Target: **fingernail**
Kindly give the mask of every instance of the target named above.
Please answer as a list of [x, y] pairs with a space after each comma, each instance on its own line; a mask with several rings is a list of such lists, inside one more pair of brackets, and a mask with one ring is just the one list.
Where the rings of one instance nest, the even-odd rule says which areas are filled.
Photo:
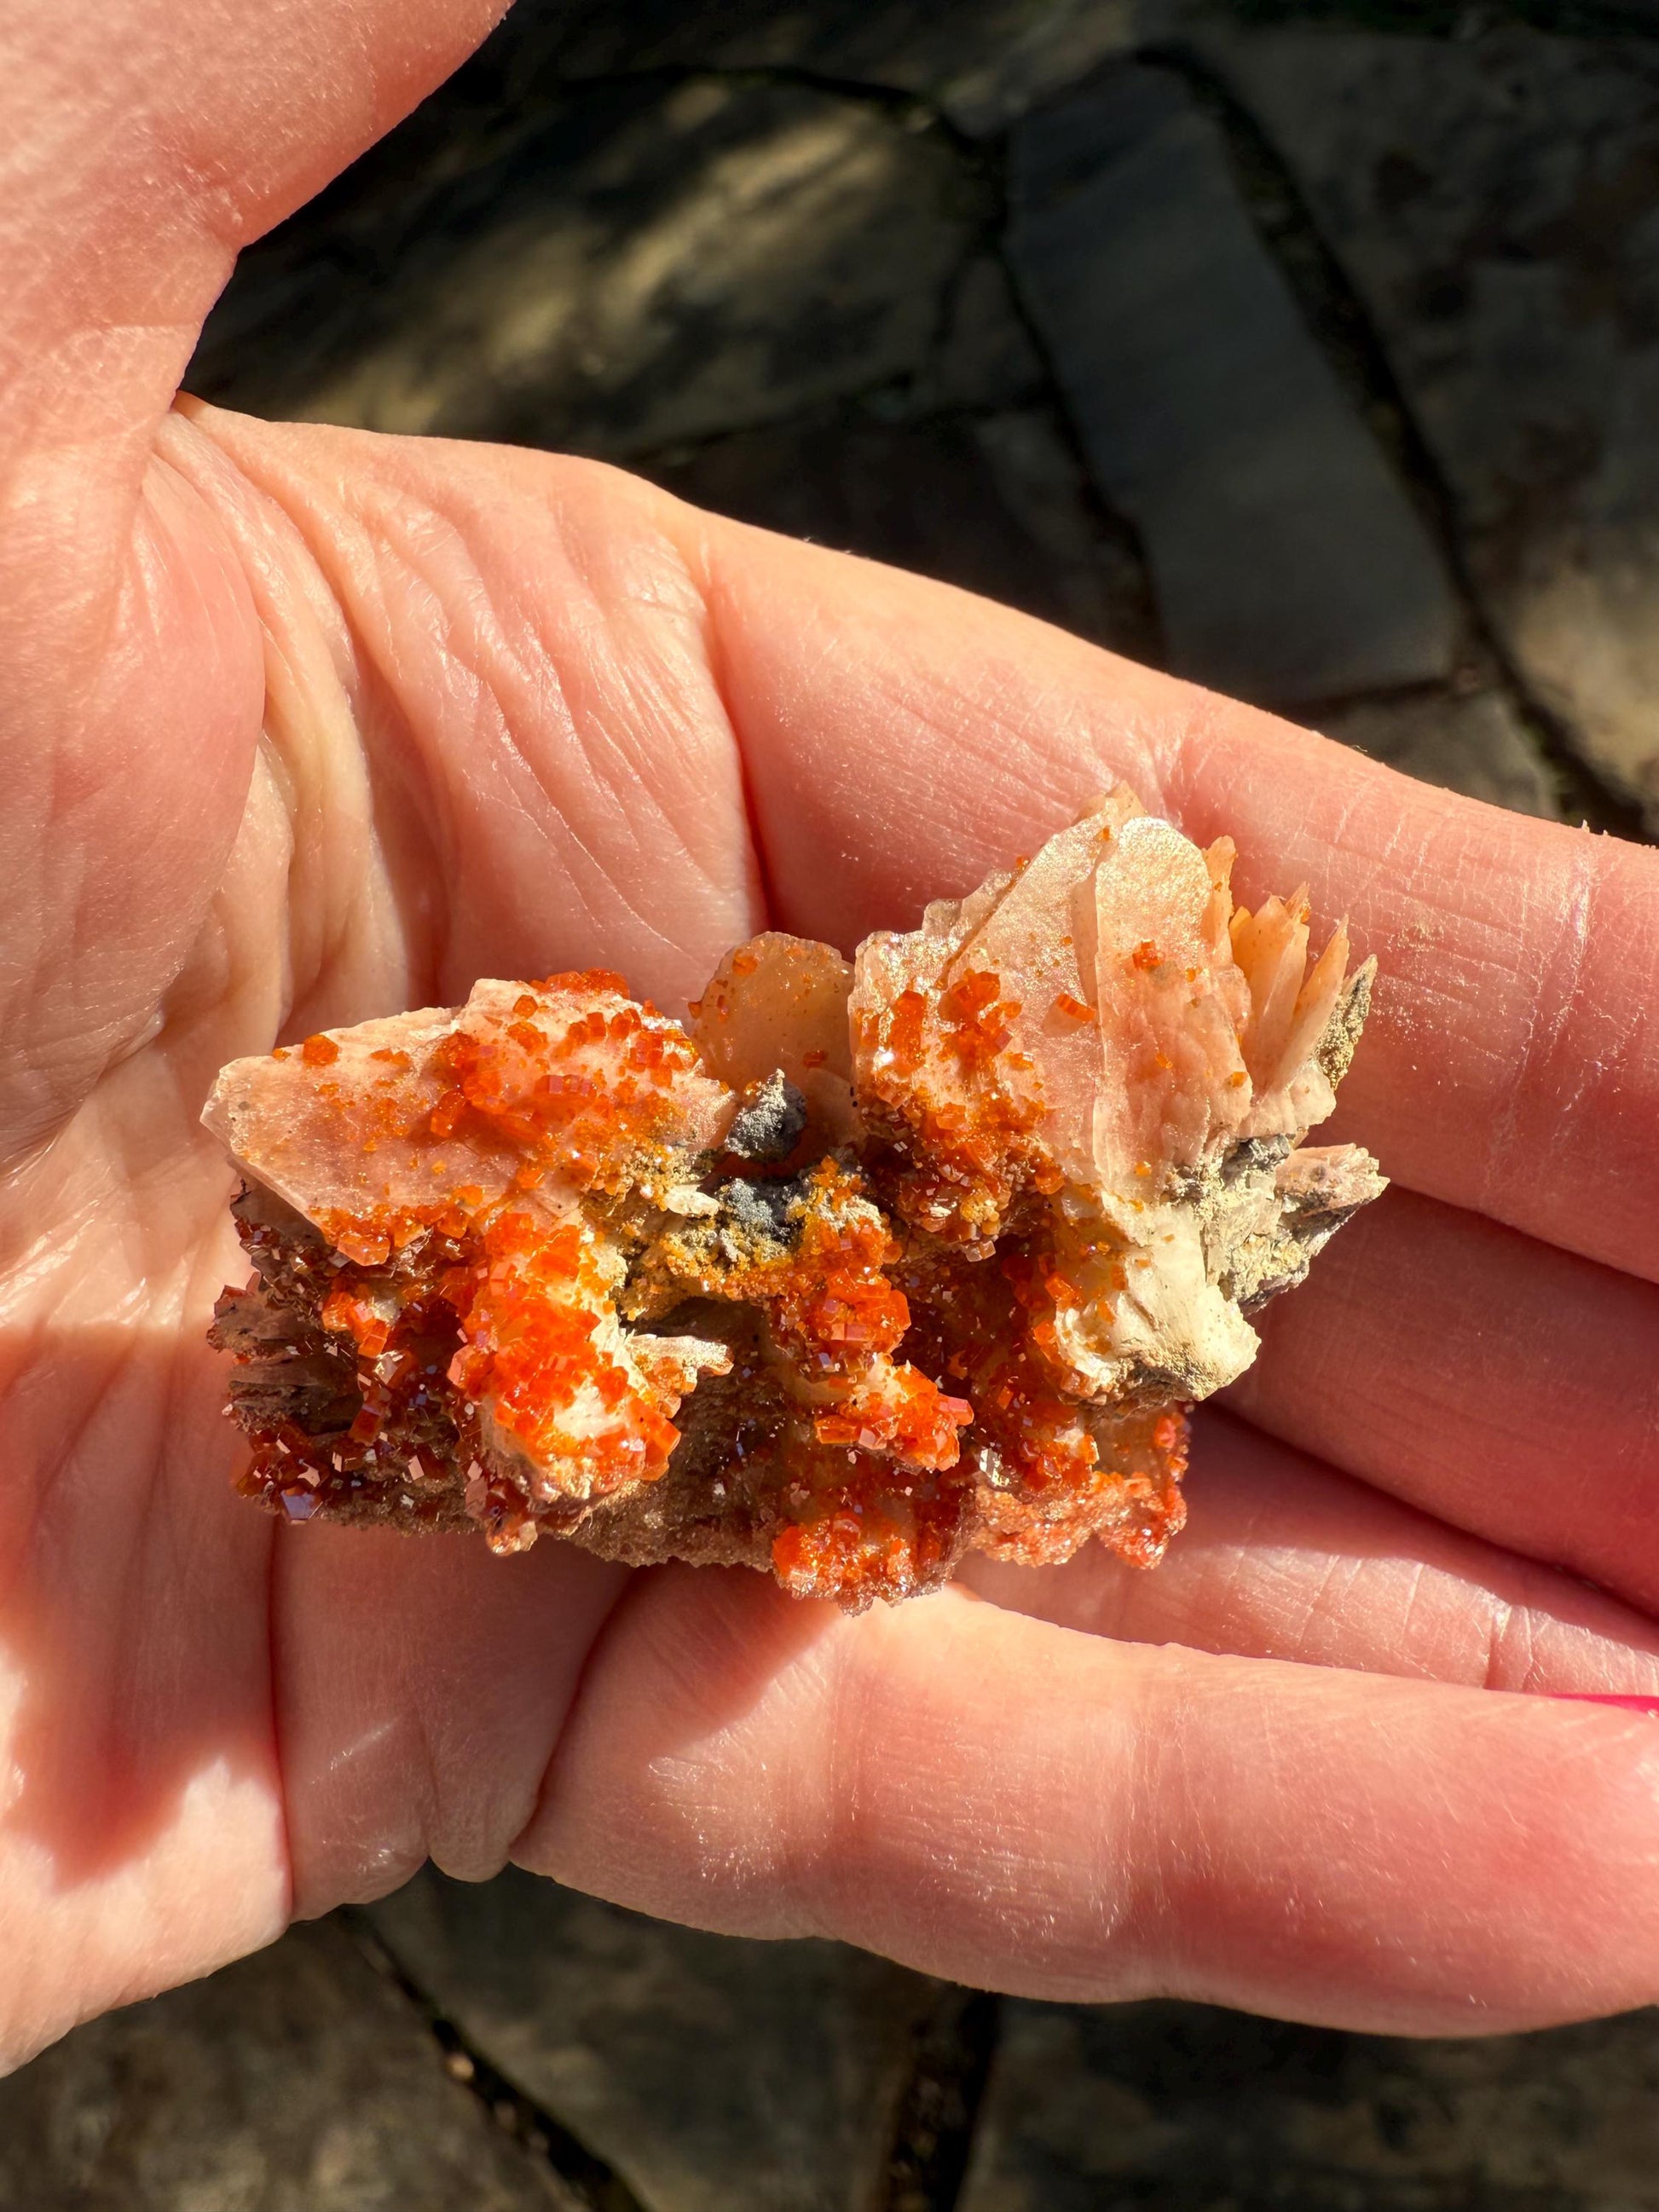
[[1583, 1692], [1550, 1693], [1560, 1701], [1593, 1702], [1616, 1708], [1659, 1717], [1659, 1696], [1621, 1695]]

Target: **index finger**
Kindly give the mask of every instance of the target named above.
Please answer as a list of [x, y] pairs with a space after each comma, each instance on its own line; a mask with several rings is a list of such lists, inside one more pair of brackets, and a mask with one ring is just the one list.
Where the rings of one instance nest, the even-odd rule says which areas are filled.
[[1061, 825], [1102, 785], [1121, 777], [1200, 842], [1227, 832], [1241, 850], [1236, 883], [1246, 901], [1307, 881], [1318, 918], [1349, 918], [1358, 957], [1375, 952], [1381, 969], [1370, 1025], [1344, 1095], [1341, 1133], [1362, 1137], [1396, 1180], [1616, 1267], [1659, 1279], [1659, 856], [1644, 848], [1507, 813], [1416, 782], [1285, 722], [1110, 655], [1028, 617], [934, 583], [724, 521], [705, 520], [700, 547], [717, 676], [744, 754], [757, 840], [779, 927], [848, 944], [876, 926], [910, 926], [926, 897], [961, 893]]

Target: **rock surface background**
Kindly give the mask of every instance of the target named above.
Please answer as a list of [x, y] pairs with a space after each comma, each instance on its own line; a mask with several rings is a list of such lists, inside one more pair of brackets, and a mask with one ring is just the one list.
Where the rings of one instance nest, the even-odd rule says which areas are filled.
[[[250, 410], [575, 448], [624, 462], [704, 505], [942, 576], [1301, 718], [1412, 773], [1506, 805], [1639, 836], [1659, 823], [1659, 0], [524, 0], [487, 48], [404, 126], [244, 260], [202, 340], [190, 387]], [[1002, 2004], [823, 1943], [751, 1945], [668, 1928], [511, 1874], [477, 1888], [426, 1875], [377, 1908], [298, 1930], [262, 1957], [81, 2030], [0, 2087], [0, 2212], [1079, 2212], [1178, 2203], [1184, 2212], [1626, 2212], [1658, 2204], [1659, 2016], [1470, 2045], [1347, 2037], [1194, 2007]]]

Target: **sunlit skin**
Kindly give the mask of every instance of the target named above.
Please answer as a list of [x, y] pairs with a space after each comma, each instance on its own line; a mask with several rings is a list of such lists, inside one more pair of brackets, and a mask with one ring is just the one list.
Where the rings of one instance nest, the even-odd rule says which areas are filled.
[[[534, 453], [260, 423], [173, 399], [197, 329], [240, 246], [307, 197], [456, 64], [490, 18], [477, 0], [22, 0], [0, 34], [7, 185], [0, 204], [0, 2050], [19, 2058], [85, 2014], [206, 1970], [341, 1900], [384, 1894], [426, 1859], [474, 1879], [511, 1860], [646, 1910], [754, 1935], [835, 1934], [936, 1972], [1038, 1995], [1111, 1998], [1164, 1990], [1374, 2029], [1448, 2033], [1534, 2025], [1659, 1997], [1659, 1721], [1547, 1692], [1659, 1693], [1659, 856], [1423, 788], [1318, 739], [942, 587], [711, 519], [604, 467]], [[504, 1561], [476, 1541], [277, 1526], [229, 1491], [233, 1444], [204, 1324], [234, 1257], [226, 1167], [195, 1120], [218, 1066], [329, 1025], [464, 995], [472, 979], [603, 965], [678, 1010], [731, 945], [768, 924], [848, 945], [1028, 850], [1118, 775], [1201, 841], [1236, 836], [1242, 898], [1296, 881], [1382, 965], [1376, 1012], [1330, 1135], [1372, 1148], [1397, 1186], [1269, 1316], [1259, 1367], [1196, 1431], [1188, 1530], [1152, 1574], [1089, 1552], [1063, 1571], [975, 1568], [955, 1591], [849, 1620], [739, 1570], [626, 1572], [551, 1542]]]

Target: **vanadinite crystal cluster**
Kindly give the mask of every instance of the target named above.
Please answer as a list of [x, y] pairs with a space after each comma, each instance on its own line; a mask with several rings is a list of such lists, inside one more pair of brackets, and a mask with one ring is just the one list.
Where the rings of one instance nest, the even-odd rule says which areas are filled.
[[234, 1357], [230, 1407], [252, 1442], [243, 1487], [281, 1513], [426, 1529], [477, 1528], [501, 1553], [550, 1534], [635, 1564], [679, 1559], [769, 1567], [788, 1590], [857, 1607], [936, 1588], [969, 1548], [1030, 1565], [1063, 1560], [1092, 1535], [1136, 1565], [1154, 1564], [1182, 1521], [1188, 1407], [1240, 1375], [1257, 1346], [1247, 1314], [1303, 1277], [1314, 1252], [1382, 1182], [1364, 1151], [1304, 1146], [1349, 1062], [1369, 1001], [1370, 964], [1351, 975], [1340, 927], [1310, 964], [1306, 896], [1235, 907], [1227, 841], [1202, 852], [1121, 787], [1015, 870], [927, 911], [919, 931], [872, 935], [850, 964], [830, 946], [769, 932], [729, 954], [683, 1026], [603, 971], [477, 984], [465, 1006], [374, 1020], [226, 1068], [204, 1115], [246, 1178], [233, 1209], [254, 1274], [218, 1303], [214, 1340]]

